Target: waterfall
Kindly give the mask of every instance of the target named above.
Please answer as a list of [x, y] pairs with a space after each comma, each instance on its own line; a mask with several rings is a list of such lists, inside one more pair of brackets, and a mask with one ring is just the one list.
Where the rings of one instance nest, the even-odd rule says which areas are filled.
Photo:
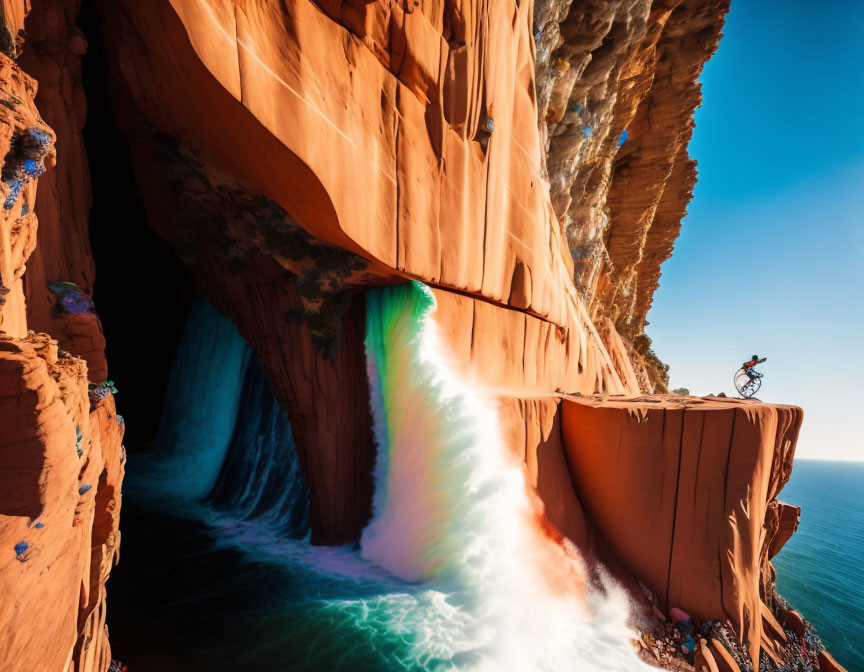
[[233, 323], [221, 315], [205, 299], [198, 299], [193, 307], [174, 359], [157, 440], [157, 455], [147, 471], [146, 485], [157, 487], [172, 499], [195, 500], [206, 498], [208, 504], [225, 515], [242, 519], [257, 519], [290, 537], [304, 537], [308, 529], [309, 496], [300, 468], [288, 418], [275, 396], [263, 370], [249, 345], [242, 339]]
[[167, 492], [180, 499], [196, 499], [204, 496], [211, 490], [220, 472], [232, 435], [241, 400], [241, 387], [252, 352], [231, 321], [221, 315], [205, 300], [199, 298], [194, 304], [175, 356], [166, 392], [164, 409], [157, 436], [158, 480]]
[[305, 657], [300, 669], [400, 669], [433, 672], [444, 670], [583, 672], [649, 670], [632, 652], [626, 622], [629, 606], [626, 594], [609, 580], [596, 587], [586, 576], [577, 550], [550, 539], [541, 524], [536, 497], [527, 488], [522, 461], [511, 454], [500, 434], [495, 401], [458, 379], [436, 334], [434, 296], [425, 285], [415, 282], [367, 292], [366, 352], [377, 452], [373, 517], [361, 535], [360, 549], [312, 547], [307, 540], [308, 492], [300, 471], [289, 423], [256, 359], [230, 323], [204, 302], [197, 305], [177, 353], [160, 434], [160, 455], [165, 458], [158, 470], [140, 471], [150, 502], [153, 483], [160, 479], [188, 498], [193, 494], [202, 502], [194, 507], [185, 503], [177, 509], [206, 521], [220, 547], [235, 547], [255, 563], [272, 563], [281, 581], [265, 590], [286, 592], [274, 602], [274, 618], [286, 618], [284, 631], [271, 630], [261, 650], [242, 650], [252, 656]]
[[253, 357], [249, 363], [243, 384], [240, 408], [226, 458], [217, 482], [209, 497], [210, 504], [246, 519], [260, 518], [294, 537], [304, 537], [308, 529], [309, 496], [300, 467], [287, 414], [278, 402], [258, 361]]
[[367, 363], [378, 452], [372, 520], [361, 535], [362, 556], [409, 582], [420, 583], [436, 594], [441, 627], [424, 627], [417, 639], [418, 657], [450, 660], [442, 669], [623, 671], [651, 669], [636, 658], [628, 641], [633, 634], [625, 626], [629, 606], [624, 592], [609, 581], [601, 589], [588, 584], [576, 549], [555, 543], [542, 530], [518, 460], [510, 455], [499, 433], [494, 403], [461, 382], [449, 366], [432, 318], [436, 303], [429, 288], [417, 282], [367, 292]]

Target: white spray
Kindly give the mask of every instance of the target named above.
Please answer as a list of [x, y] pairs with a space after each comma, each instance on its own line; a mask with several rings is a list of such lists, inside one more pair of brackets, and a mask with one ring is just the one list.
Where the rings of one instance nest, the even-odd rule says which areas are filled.
[[629, 642], [633, 635], [625, 625], [629, 607], [625, 594], [610, 582], [600, 592], [585, 585], [583, 566], [574, 548], [564, 548], [542, 532], [519, 464], [510, 458], [499, 432], [494, 404], [462, 383], [449, 369], [431, 316], [436, 306], [430, 290], [418, 282], [368, 292], [367, 299], [367, 358], [378, 451], [373, 519], [361, 539], [362, 555], [405, 580], [426, 585], [423, 632], [416, 644], [419, 658], [439, 661], [428, 669], [548, 671], [578, 670], [597, 671], [653, 670], [636, 658]]

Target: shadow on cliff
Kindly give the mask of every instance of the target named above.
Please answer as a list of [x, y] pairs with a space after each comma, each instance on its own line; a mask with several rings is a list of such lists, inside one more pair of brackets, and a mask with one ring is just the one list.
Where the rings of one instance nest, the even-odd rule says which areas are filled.
[[184, 266], [172, 249], [149, 225], [137, 190], [129, 156], [128, 143], [113, 119], [106, 80], [98, 17], [93, 1], [84, 1], [78, 23], [90, 41], [88, 51], [83, 60], [83, 83], [88, 103], [88, 120], [83, 130], [92, 182], [93, 204], [90, 222], [90, 236], [97, 273], [94, 289], [94, 298], [107, 341], [106, 354], [110, 364], [109, 375], [119, 389], [118, 408], [128, 421], [124, 443], [131, 453], [151, 447], [157, 431], [173, 355], [181, 336], [195, 293]]

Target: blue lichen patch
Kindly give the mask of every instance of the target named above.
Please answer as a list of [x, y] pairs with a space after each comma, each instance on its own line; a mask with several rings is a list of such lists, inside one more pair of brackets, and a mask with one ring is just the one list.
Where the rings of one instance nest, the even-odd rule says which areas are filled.
[[13, 208], [23, 187], [32, 180], [36, 179], [45, 172], [45, 160], [53, 151], [53, 137], [48, 133], [40, 129], [32, 128], [21, 131], [17, 131], [13, 136], [10, 142], [10, 147], [4, 159], [0, 178], [9, 188], [9, 193], [4, 201], [3, 208], [9, 210]]
[[48, 289], [56, 296], [55, 309], [62, 313], [78, 315], [95, 315], [95, 308], [89, 296], [76, 284], [69, 282], [48, 282]]

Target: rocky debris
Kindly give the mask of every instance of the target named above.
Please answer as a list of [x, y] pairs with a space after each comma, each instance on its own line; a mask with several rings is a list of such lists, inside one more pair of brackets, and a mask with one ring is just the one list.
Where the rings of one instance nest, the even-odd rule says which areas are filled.
[[[12, 136], [9, 149], [4, 158], [0, 178], [8, 188], [8, 193], [3, 204], [3, 210], [11, 210], [15, 205], [22, 189], [27, 183], [40, 177], [45, 171], [45, 160], [53, 156], [53, 139], [47, 131], [37, 128], [29, 128], [23, 131], [18, 131]], [[22, 207], [22, 214], [26, 214], [29, 210], [29, 205], [25, 203]]]
[[68, 282], [49, 282], [47, 286], [50, 292], [56, 296], [55, 310], [59, 313], [64, 313], [72, 315], [82, 315], [95, 316], [95, 309], [91, 298], [82, 291], [76, 284]]
[[763, 649], [760, 653], [758, 668], [754, 667], [731, 622], [685, 620], [673, 623], [662, 619], [657, 619], [651, 632], [638, 631], [634, 646], [638, 654], [645, 662], [670, 670], [705, 672], [809, 672], [830, 672], [842, 670], [830, 656], [808, 622], [806, 637], [800, 638], [790, 629], [784, 629], [784, 644], [775, 646], [770, 653]]
[[97, 385], [92, 383], [88, 384], [88, 393], [91, 404], [95, 407], [102, 400], [110, 395], [115, 395], [118, 391], [112, 380], [107, 380]]

